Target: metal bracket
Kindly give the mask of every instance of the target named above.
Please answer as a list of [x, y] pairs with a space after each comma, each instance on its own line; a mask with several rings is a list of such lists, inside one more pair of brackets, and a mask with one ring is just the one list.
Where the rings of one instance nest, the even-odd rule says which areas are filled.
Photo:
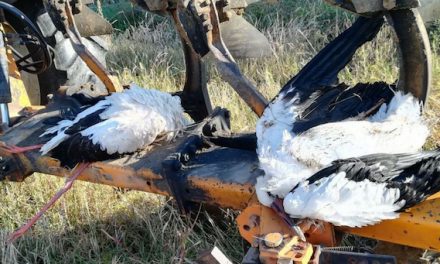
[[257, 90], [253, 84], [244, 76], [242, 74], [238, 66], [222, 40], [220, 29], [220, 21], [215, 1], [207, 0], [200, 1], [191, 2], [194, 4], [195, 10], [202, 21], [206, 36], [207, 43], [210, 50], [216, 59], [217, 68], [220, 73], [222, 78], [232, 86], [239, 95], [258, 116], [261, 116], [268, 102]]
[[3, 28], [4, 16], [3, 10], [0, 9], [0, 105], [1, 121], [2, 125], [5, 128], [9, 127], [10, 123], [10, 118], [8, 104], [12, 102], [12, 97], [9, 78], [8, 62], [8, 58], [7, 53], [5, 32]]
[[260, 260], [264, 263], [276, 263], [276, 260], [292, 261], [295, 263], [307, 263], [318, 256], [312, 253], [316, 250], [312, 248], [312, 244], [331, 246], [336, 244], [333, 227], [329, 224], [325, 223], [321, 230], [306, 230], [301, 226], [307, 238], [307, 242], [301, 242], [293, 231], [272, 209], [259, 204], [255, 204], [247, 207], [236, 219], [241, 236], [250, 243], [252, 247], [259, 249]]
[[400, 71], [399, 75], [398, 88], [406, 92], [410, 92], [425, 104], [429, 95], [432, 76], [432, 60], [430, 43], [427, 32], [422, 19], [417, 9], [403, 9], [401, 10], [394, 10], [389, 12], [389, 17], [398, 39], [399, 46]]
[[193, 51], [203, 57], [211, 50], [215, 58], [215, 62], [223, 80], [229, 83], [232, 87], [239, 95], [251, 108], [258, 116], [261, 116], [268, 101], [259, 93], [251, 82], [247, 78], [242, 75], [239, 68], [226, 47], [222, 39], [219, 26], [220, 22], [219, 16], [217, 10], [218, 6], [222, 11], [222, 19], [227, 19], [228, 15], [224, 9], [229, 3], [225, 0], [217, 5], [215, 1], [207, 0], [193, 0], [185, 4], [181, 3], [176, 10], [170, 10], [177, 30], [183, 41], [192, 47]]
[[53, 11], [54, 9], [59, 16], [65, 31], [69, 37], [69, 38], [76, 53], [77, 53], [90, 69], [103, 83], [109, 93], [120, 91], [122, 90], [122, 86], [120, 85], [119, 81], [116, 76], [111, 75], [99, 61], [94, 56], [86, 47], [82, 42], [81, 36], [76, 25], [72, 7], [69, 0], [61, 0], [57, 1], [47, 1]]
[[190, 115], [193, 120], [197, 122], [201, 121], [212, 113], [212, 106], [207, 87], [207, 69], [200, 56], [193, 50], [188, 42], [181, 36], [181, 41], [183, 48], [186, 70], [186, 79], [183, 91], [175, 93], [181, 98], [182, 105], [186, 112]]
[[162, 174], [166, 179], [172, 195], [176, 201], [181, 214], [187, 214], [191, 212], [190, 204], [185, 198], [185, 187], [186, 180], [184, 176], [181, 172], [181, 167], [193, 157], [195, 156], [197, 150], [201, 148], [203, 143], [201, 137], [196, 135], [190, 137], [179, 147], [176, 152], [167, 157], [162, 163]]

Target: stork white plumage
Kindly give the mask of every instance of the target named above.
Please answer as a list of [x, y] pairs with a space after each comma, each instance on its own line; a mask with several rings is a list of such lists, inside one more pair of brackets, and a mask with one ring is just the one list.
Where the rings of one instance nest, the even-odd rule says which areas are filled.
[[129, 88], [120, 93], [114, 93], [78, 114], [74, 120], [62, 120], [55, 126], [48, 129], [41, 137], [49, 136], [51, 139], [40, 149], [43, 155], [51, 152], [57, 158], [66, 163], [76, 163], [86, 161], [104, 160], [121, 154], [130, 153], [147, 146], [156, 141], [162, 140], [167, 142], [174, 138], [188, 123], [184, 115], [184, 111], [180, 102], [180, 98], [161, 91], [141, 88], [132, 84]]
[[[348, 89], [345, 85], [333, 85], [337, 80], [337, 74], [350, 60], [357, 48], [375, 36], [383, 21], [377, 18], [369, 19], [360, 18], [353, 26], [342, 34], [319, 53], [301, 72], [285, 85], [279, 94], [267, 107], [257, 124], [257, 150], [260, 166], [266, 174], [257, 179], [256, 190], [260, 203], [275, 208], [279, 213], [281, 208], [293, 218], [307, 218], [323, 220], [339, 225], [362, 226], [397, 217], [398, 211], [409, 207], [425, 199], [427, 195], [437, 191], [439, 184], [436, 178], [439, 174], [438, 152], [407, 155], [397, 153], [413, 153], [420, 150], [429, 134], [428, 127], [422, 115], [422, 105], [412, 94], [398, 91], [396, 87], [385, 83], [359, 84]], [[355, 165], [357, 170], [347, 167], [351, 160], [345, 160], [332, 165], [332, 161], [375, 154], [383, 153], [379, 155], [363, 157]], [[424, 180], [434, 185], [428, 188], [422, 184]], [[283, 199], [283, 209], [279, 204], [279, 199]], [[395, 163], [386, 163], [391, 159]], [[428, 170], [433, 175], [427, 175]]]
[[360, 227], [377, 223], [383, 220], [398, 218], [400, 212], [423, 201], [429, 196], [440, 191], [440, 150], [428, 152], [423, 152], [412, 154], [377, 154], [344, 160], [338, 160], [299, 184], [284, 198], [283, 205], [285, 212], [293, 218], [322, 220], [338, 226]]
[[[189, 124], [184, 115], [184, 111], [181, 105], [179, 97], [155, 90], [141, 88], [132, 84], [129, 89], [106, 97], [78, 113], [73, 119], [63, 119], [40, 136], [50, 138], [39, 150], [44, 154], [48, 154], [60, 160], [62, 164], [71, 167], [80, 163], [72, 172], [65, 185], [30, 221], [16, 231], [9, 237], [9, 241], [13, 241], [25, 233], [65, 192], [71, 188], [74, 181], [91, 162], [106, 160], [127, 153], [131, 153], [146, 147], [158, 141], [169, 142]], [[19, 151], [33, 148], [18, 148]]]
[[[377, 153], [386, 153], [390, 154], [409, 153], [420, 150], [429, 134], [428, 127], [421, 114], [419, 101], [410, 94], [405, 95], [401, 92], [397, 92], [392, 99], [389, 104], [383, 104], [375, 114], [364, 120], [355, 120], [351, 118], [338, 122], [327, 123], [313, 127], [298, 135], [293, 132], [297, 115], [301, 114], [302, 106], [290, 106], [290, 110], [283, 113], [281, 118], [275, 115], [273, 108], [287, 107], [281, 96], [268, 107], [257, 125], [258, 153], [261, 168], [265, 171], [265, 175], [257, 180], [257, 193], [261, 202], [268, 206], [273, 202], [274, 197], [284, 198], [292, 188], [335, 160], [361, 156]], [[290, 125], [286, 120], [290, 120]]]

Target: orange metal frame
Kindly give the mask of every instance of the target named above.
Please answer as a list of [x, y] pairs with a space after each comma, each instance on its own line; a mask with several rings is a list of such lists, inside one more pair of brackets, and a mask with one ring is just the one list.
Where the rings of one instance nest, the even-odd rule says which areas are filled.
[[[244, 210], [242, 214], [237, 220], [243, 237], [252, 243], [252, 237], [259, 236], [258, 232], [251, 233], [243, 231], [251, 218], [257, 216], [269, 219], [274, 219], [270, 209], [258, 205], [254, 189], [255, 178], [259, 175], [250, 171], [255, 170], [257, 163], [256, 159], [245, 161], [239, 169], [237, 164], [231, 164], [230, 170], [226, 170], [224, 176], [220, 172], [227, 166], [228, 160], [219, 160], [219, 164], [204, 164], [207, 168], [200, 173], [190, 170], [187, 176], [185, 186], [188, 200], [195, 202], [202, 202], [226, 208]], [[440, 250], [440, 198], [434, 196], [421, 204], [402, 214], [399, 219], [386, 221], [373, 226], [361, 228], [354, 228], [336, 227], [336, 230], [357, 234], [363, 236], [405, 245], [427, 249]], [[166, 154], [160, 151], [148, 153], [138, 153], [139, 158], [127, 158], [106, 162], [96, 162], [78, 178], [84, 181], [132, 189], [169, 196], [173, 195], [162, 173], [160, 161], [166, 159]], [[5, 160], [12, 160], [16, 166], [15, 171], [8, 174], [7, 179], [14, 181], [22, 181], [25, 177], [37, 172], [59, 176], [66, 176], [70, 172], [59, 166], [59, 162], [49, 157], [40, 156], [35, 152], [17, 155], [0, 151], [0, 156]], [[330, 245], [334, 244], [334, 239], [329, 234], [333, 228], [329, 225], [325, 228], [327, 232], [310, 234], [310, 241]], [[237, 180], [231, 179], [227, 173], [236, 169], [243, 173], [241, 178]], [[166, 148], [173, 150], [183, 141], [179, 141]], [[6, 134], [1, 140], [10, 139], [10, 135]], [[274, 226], [283, 226], [278, 222], [274, 221]], [[7, 145], [13, 145], [11, 141], [6, 141]], [[216, 149], [219, 153], [220, 156], [222, 149]], [[202, 155], [210, 155], [209, 151]]]
[[[286, 245], [301, 245], [292, 232], [269, 208], [261, 206], [256, 199], [254, 187], [256, 179], [259, 175], [256, 154], [248, 151], [234, 153], [242, 159], [238, 161], [230, 159], [232, 150], [214, 147], [197, 154], [202, 161], [204, 156], [216, 157], [193, 167], [183, 168], [180, 173], [185, 174], [183, 185], [185, 197], [188, 201], [211, 204], [225, 208], [243, 210], [237, 221], [242, 236], [253, 245], [260, 247], [262, 257], [269, 259], [301, 257], [295, 260], [300, 263], [305, 259], [311, 259], [311, 244], [302, 244], [300, 251], [292, 252], [289, 247], [275, 251], [263, 245], [261, 238], [265, 234], [277, 232], [283, 234]], [[402, 214], [399, 219], [386, 221], [370, 227], [358, 228], [333, 227], [326, 223], [323, 230], [305, 230], [309, 243], [332, 246], [337, 243], [334, 234], [336, 230], [405, 245], [436, 250], [440, 250], [440, 197], [434, 196], [423, 203]], [[172, 197], [173, 192], [166, 177], [163, 173], [162, 162], [184, 142], [185, 138], [181, 138], [174, 143], [148, 152], [143, 152], [116, 160], [95, 163], [83, 172], [79, 179], [84, 181], [143, 191]], [[69, 174], [69, 171], [61, 167], [58, 161], [49, 157], [40, 156], [36, 151], [18, 155], [8, 153], [0, 149], [1, 162], [8, 162], [13, 166], [6, 172], [0, 172], [0, 178], [3, 176], [12, 181], [22, 181], [34, 172], [38, 172], [62, 177]], [[50, 113], [48, 108], [21, 124], [0, 137], [3, 143], [9, 145], [31, 145], [40, 143], [35, 135], [40, 135], [44, 128], [41, 120]], [[110, 92], [118, 90], [121, 86], [108, 77], [108, 73], [85, 49], [80, 55], [105, 84]], [[67, 27], [72, 39], [76, 40], [74, 22], [71, 15], [70, 5], [66, 4], [66, 8], [69, 19]], [[255, 112], [260, 113], [264, 102], [253, 103]], [[81, 44], [80, 39], [75, 44], [80, 52]]]

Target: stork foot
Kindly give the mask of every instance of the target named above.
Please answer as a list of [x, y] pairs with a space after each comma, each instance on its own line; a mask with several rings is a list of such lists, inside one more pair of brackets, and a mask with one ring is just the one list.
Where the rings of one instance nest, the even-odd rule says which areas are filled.
[[90, 163], [79, 163], [72, 172], [72, 174], [67, 180], [65, 184], [50, 200], [41, 210], [24, 225], [14, 232], [9, 236], [7, 242], [11, 243], [22, 236], [41, 218], [44, 213], [54, 205], [59, 198], [73, 186], [73, 182], [78, 178], [85, 169], [89, 167]]

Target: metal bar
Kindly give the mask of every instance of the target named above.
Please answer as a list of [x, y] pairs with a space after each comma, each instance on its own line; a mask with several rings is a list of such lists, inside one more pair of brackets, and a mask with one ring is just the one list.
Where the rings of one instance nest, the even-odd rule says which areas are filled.
[[212, 106], [207, 87], [207, 71], [206, 66], [202, 60], [200, 55], [194, 50], [188, 35], [182, 25], [176, 9], [170, 11], [176, 30], [180, 37], [184, 54], [186, 73], [186, 79], [183, 91], [176, 93], [181, 97], [182, 105], [187, 113], [197, 122], [201, 121], [213, 112]]
[[[225, 208], [244, 209], [256, 200], [254, 193], [255, 178], [262, 174], [256, 171], [257, 161], [254, 153], [242, 150], [222, 148], [214, 148], [198, 154], [194, 160], [182, 168], [181, 176], [186, 179], [181, 185], [181, 192], [185, 200], [199, 203], [205, 203]], [[400, 219], [385, 221], [373, 226], [361, 228], [351, 228], [337, 227], [338, 230], [363, 236], [415, 247], [440, 250], [440, 200], [438, 197], [426, 201], [406, 212], [401, 214]], [[161, 174], [161, 168], [160, 161], [165, 159], [171, 152], [152, 152], [151, 154], [140, 153], [141, 159], [136, 159], [132, 157], [113, 161], [95, 163], [82, 174], [78, 179], [85, 181], [159, 194], [169, 196], [173, 196], [166, 179]], [[32, 152], [17, 156], [12, 155], [0, 150], [2, 165], [9, 164], [9, 171], [0, 171], [0, 178], [6, 177], [10, 180], [20, 181], [34, 172], [39, 172], [59, 176], [68, 175], [69, 171], [61, 167], [57, 160], [47, 157], [42, 157]], [[171, 151], [175, 150], [182, 141], [166, 147]], [[243, 161], [237, 161], [239, 156]], [[132, 160], [129, 164], [126, 160]]]
[[359, 228], [339, 228], [343, 231], [362, 236], [376, 239], [425, 249], [440, 250], [440, 199], [430, 199], [412, 208], [407, 212], [401, 214], [399, 219], [384, 221], [376, 225]]
[[210, 23], [211, 27], [208, 26], [207, 38], [208, 45], [211, 51], [216, 58], [216, 64], [222, 78], [229, 83], [252, 110], [255, 113], [260, 117], [262, 115], [265, 108], [268, 103], [267, 99], [260, 93], [258, 91], [254, 85], [243, 75], [223, 41], [221, 36], [220, 27], [220, 23], [216, 7], [215, 1], [209, 1], [210, 10]]
[[9, 72], [8, 63], [8, 59], [6, 47], [6, 43], [5, 32], [3, 26], [4, 21], [5, 23], [5, 18], [3, 9], [0, 9], [0, 102], [1, 122], [5, 127], [9, 127], [10, 123], [10, 117], [9, 113], [8, 104], [12, 102], [12, 96], [10, 88]]
[[4, 126], [9, 127], [10, 125], [10, 117], [8, 105], [7, 103], [0, 103], [0, 105], [1, 119]]
[[431, 67], [432, 69], [430, 42], [423, 22], [418, 11], [415, 9], [404, 9], [389, 12], [390, 17], [399, 42], [400, 60], [400, 73], [398, 85], [399, 89], [407, 92], [411, 92], [414, 96], [418, 97], [421, 101], [426, 102], [429, 94], [432, 76]]
[[202, 57], [211, 50], [215, 58], [215, 62], [222, 79], [229, 83], [238, 94], [257, 115], [261, 116], [268, 102], [257, 90], [254, 86], [242, 73], [226, 47], [221, 37], [219, 25], [220, 23], [217, 12], [215, 1], [207, 0], [197, 0], [189, 2], [187, 7], [180, 7], [176, 10], [171, 11], [177, 30], [184, 41], [191, 44], [192, 49]]
[[66, 17], [65, 24], [66, 31], [71, 41], [73, 47], [76, 52], [86, 64], [92, 72], [96, 74], [98, 78], [102, 81], [107, 89], [109, 93], [120, 91], [122, 90], [122, 86], [119, 83], [118, 79], [110, 74], [100, 62], [94, 56], [85, 46], [82, 42], [81, 36], [76, 26], [73, 14], [70, 6], [69, 1], [65, 1], [65, 12]]

